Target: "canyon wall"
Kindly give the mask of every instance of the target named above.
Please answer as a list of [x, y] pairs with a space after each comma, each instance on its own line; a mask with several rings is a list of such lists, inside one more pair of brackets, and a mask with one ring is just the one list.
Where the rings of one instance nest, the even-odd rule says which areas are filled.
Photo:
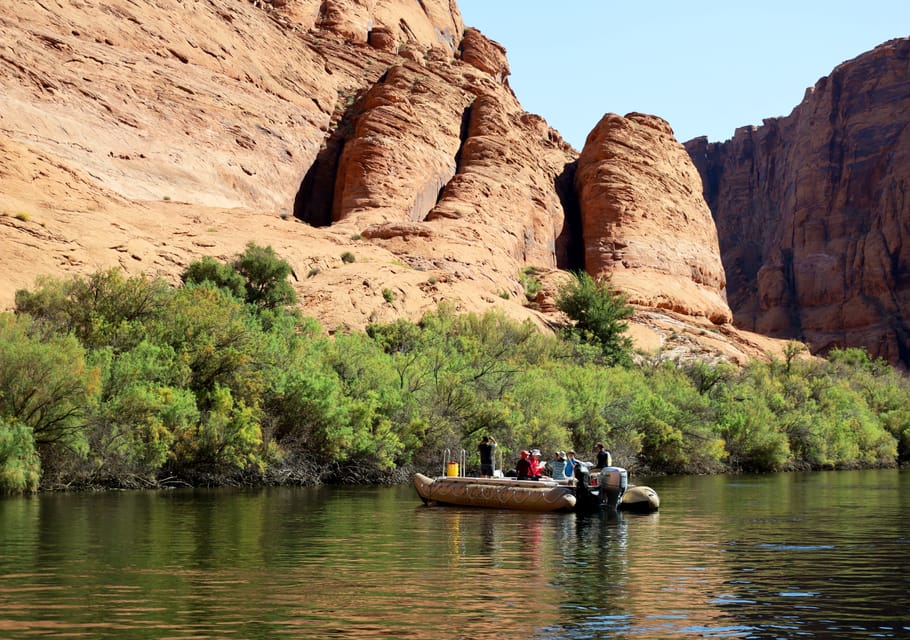
[[[332, 332], [405, 317], [415, 319], [446, 301], [460, 311], [498, 310], [548, 329], [566, 321], [553, 304], [559, 288], [577, 268], [612, 277], [637, 308], [630, 330], [640, 348], [745, 360], [777, 346], [732, 328], [714, 226], [698, 185], [697, 172], [667, 123], [656, 116], [607, 114], [579, 155], [541, 116], [526, 112], [508, 84], [509, 65], [504, 46], [464, 24], [452, 0], [233, 0], [132, 2], [128, 0], [54, 0], [44, 3], [0, 3], [0, 309], [11, 309], [15, 290], [32, 286], [39, 276], [83, 275], [111, 267], [177, 282], [189, 263], [205, 255], [231, 261], [250, 242], [270, 246], [291, 265], [301, 308]], [[536, 293], [525, 288], [528, 276], [538, 280]]]
[[892, 363], [910, 364], [910, 126], [910, 39], [896, 39], [843, 64], [807, 90], [804, 100], [787, 117], [767, 119], [761, 126], [740, 128], [726, 143], [709, 143], [704, 137], [687, 142], [685, 146], [703, 179], [705, 197], [715, 218], [727, 280], [727, 296], [738, 327], [770, 336], [803, 340], [818, 354], [835, 347], [861, 346]]

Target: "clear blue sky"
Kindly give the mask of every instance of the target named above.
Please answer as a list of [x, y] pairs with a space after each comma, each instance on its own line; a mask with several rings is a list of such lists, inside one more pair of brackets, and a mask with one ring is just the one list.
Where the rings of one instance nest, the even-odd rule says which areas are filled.
[[654, 0], [650, 2], [605, 0], [457, 0], [465, 23], [506, 47], [512, 73], [509, 82], [525, 110], [541, 115], [580, 151], [586, 136], [605, 113], [646, 112], [668, 120], [680, 142], [705, 134], [712, 142], [729, 139], [737, 127], [761, 123], [763, 118], [788, 115], [803, 98], [805, 90], [840, 64], [892, 38], [910, 36], [910, 0], [767, 0], [759, 3], [734, 0]]

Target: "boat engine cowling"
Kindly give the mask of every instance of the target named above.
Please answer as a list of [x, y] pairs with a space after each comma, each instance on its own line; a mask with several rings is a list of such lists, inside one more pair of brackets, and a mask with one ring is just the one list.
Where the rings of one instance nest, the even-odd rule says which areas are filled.
[[620, 502], [628, 486], [628, 474], [625, 468], [609, 466], [602, 469], [600, 473], [600, 490], [603, 502], [607, 506], [611, 508], [616, 508]]

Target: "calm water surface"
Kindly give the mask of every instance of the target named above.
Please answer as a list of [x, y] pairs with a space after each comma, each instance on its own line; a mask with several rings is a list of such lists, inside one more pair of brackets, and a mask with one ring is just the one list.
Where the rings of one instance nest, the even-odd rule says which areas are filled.
[[659, 491], [663, 504], [659, 514], [539, 515], [514, 512], [423, 507], [411, 487], [178, 491], [59, 495], [0, 499], [0, 638], [136, 639], [383, 638], [448, 639], [523, 638], [910, 638], [910, 474], [898, 470], [743, 476], [637, 479]]

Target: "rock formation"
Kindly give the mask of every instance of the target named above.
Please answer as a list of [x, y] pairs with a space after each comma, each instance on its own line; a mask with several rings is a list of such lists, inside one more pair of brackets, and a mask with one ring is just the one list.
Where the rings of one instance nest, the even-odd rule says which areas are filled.
[[[464, 312], [495, 308], [546, 327], [561, 320], [551, 301], [560, 282], [608, 246], [625, 247], [622, 259], [588, 265], [596, 274], [612, 270], [640, 307], [631, 333], [646, 348], [718, 354], [738, 361], [775, 347], [729, 327], [711, 220], [692, 180], [696, 173], [665, 122], [648, 116], [611, 117], [603, 139], [583, 159], [541, 117], [525, 112], [508, 84], [509, 67], [504, 47], [463, 25], [457, 6], [451, 0], [231, 0], [85, 1], [0, 4], [0, 309], [10, 309], [16, 289], [32, 286], [38, 275], [86, 274], [111, 266], [175, 281], [190, 262], [204, 255], [231, 260], [251, 241], [270, 246], [291, 265], [303, 311], [318, 318], [329, 331], [424, 314], [445, 299]], [[521, 275], [531, 266], [544, 287], [534, 301], [527, 301]], [[620, 226], [598, 222], [612, 206], [626, 208]], [[601, 182], [597, 167], [609, 168], [614, 178]]]
[[717, 235], [711, 213], [701, 195], [700, 177], [667, 123], [657, 117], [634, 113], [624, 117], [608, 113], [589, 135], [579, 159], [575, 180], [579, 196], [586, 270], [593, 275], [611, 274], [613, 286], [628, 293], [630, 302], [644, 306], [674, 310], [686, 315], [708, 317], [715, 325], [731, 321], [731, 312], [724, 297], [725, 277], [719, 254]]
[[910, 366], [910, 198], [910, 39], [897, 39], [842, 64], [807, 91], [803, 101], [786, 117], [765, 120], [762, 126], [739, 128], [730, 141], [709, 144], [703, 137], [687, 142], [686, 147], [703, 178], [705, 197], [715, 217], [728, 284], [727, 296], [738, 327], [772, 336], [805, 340], [817, 354], [835, 347], [864, 346], [875, 356]]

